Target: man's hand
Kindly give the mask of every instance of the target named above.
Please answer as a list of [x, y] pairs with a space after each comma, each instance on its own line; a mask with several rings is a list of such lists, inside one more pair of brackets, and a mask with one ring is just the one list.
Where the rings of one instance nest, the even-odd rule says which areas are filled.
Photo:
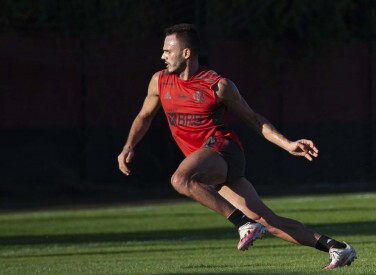
[[297, 156], [302, 156], [309, 160], [310, 161], [312, 161], [312, 157], [318, 157], [318, 153], [319, 153], [318, 149], [314, 146], [314, 143], [310, 140], [303, 139], [290, 143], [288, 148], [287, 151], [291, 154]]
[[118, 160], [119, 168], [124, 174], [128, 176], [129, 175], [131, 171], [128, 166], [127, 164], [129, 164], [132, 160], [134, 155], [134, 151], [132, 147], [128, 146], [125, 146], [122, 151], [118, 157]]

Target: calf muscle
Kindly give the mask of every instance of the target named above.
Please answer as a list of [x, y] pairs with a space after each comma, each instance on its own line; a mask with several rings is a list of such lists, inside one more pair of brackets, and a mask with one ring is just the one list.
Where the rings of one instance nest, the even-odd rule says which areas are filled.
[[224, 186], [218, 193], [231, 203], [235, 207], [240, 210], [250, 218], [264, 225], [270, 233], [286, 241], [307, 246], [314, 247], [318, 239], [321, 235], [308, 229], [301, 223], [292, 219], [282, 217], [277, 215], [262, 202], [251, 183], [244, 178], [242, 178], [235, 182], [230, 186]]

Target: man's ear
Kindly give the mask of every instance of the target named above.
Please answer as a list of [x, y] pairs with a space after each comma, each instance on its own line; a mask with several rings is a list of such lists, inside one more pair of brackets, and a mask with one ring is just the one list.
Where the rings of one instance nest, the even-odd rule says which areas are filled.
[[190, 49], [189, 48], [185, 48], [183, 51], [183, 55], [185, 59], [191, 58], [190, 57], [192, 53]]

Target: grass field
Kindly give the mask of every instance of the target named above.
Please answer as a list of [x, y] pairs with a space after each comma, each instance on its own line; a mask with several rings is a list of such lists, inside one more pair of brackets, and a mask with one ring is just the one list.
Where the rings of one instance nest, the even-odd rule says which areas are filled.
[[353, 245], [357, 250], [358, 258], [351, 266], [333, 270], [321, 270], [328, 260], [327, 254], [310, 248], [293, 245], [268, 235], [265, 239], [257, 241], [251, 249], [245, 252], [236, 251], [238, 236], [231, 224], [215, 213], [193, 202], [154, 204], [139, 206], [123, 206], [89, 209], [35, 211], [6, 213], [0, 213], [0, 274], [317, 274], [322, 273], [345, 274], [376, 274], [375, 254], [376, 250], [376, 193], [363, 193], [332, 196], [308, 196], [273, 198], [265, 199], [266, 203], [279, 214], [300, 220], [309, 227], [340, 240], [345, 240]]

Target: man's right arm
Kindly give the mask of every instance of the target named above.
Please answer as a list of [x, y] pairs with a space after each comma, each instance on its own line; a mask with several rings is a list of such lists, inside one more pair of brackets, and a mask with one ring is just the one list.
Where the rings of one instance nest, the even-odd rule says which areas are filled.
[[291, 154], [297, 156], [303, 156], [310, 161], [312, 161], [312, 157], [317, 157], [319, 151], [311, 140], [303, 139], [295, 141], [291, 141], [277, 131], [273, 125], [265, 118], [252, 110], [240, 94], [237, 88], [233, 82], [227, 79], [220, 79], [216, 88], [216, 93], [222, 102], [227, 106], [250, 127], [269, 141], [284, 149]]
[[157, 71], [153, 76], [149, 84], [148, 91], [147, 95], [145, 99], [142, 107], [140, 111], [133, 122], [126, 142], [124, 146], [122, 151], [118, 157], [119, 168], [124, 174], [129, 175], [130, 171], [128, 165], [131, 161], [134, 155], [134, 148], [140, 141], [146, 133], [150, 127], [152, 121], [155, 115], [159, 109], [161, 105], [159, 97], [158, 88], [158, 82], [159, 74]]

